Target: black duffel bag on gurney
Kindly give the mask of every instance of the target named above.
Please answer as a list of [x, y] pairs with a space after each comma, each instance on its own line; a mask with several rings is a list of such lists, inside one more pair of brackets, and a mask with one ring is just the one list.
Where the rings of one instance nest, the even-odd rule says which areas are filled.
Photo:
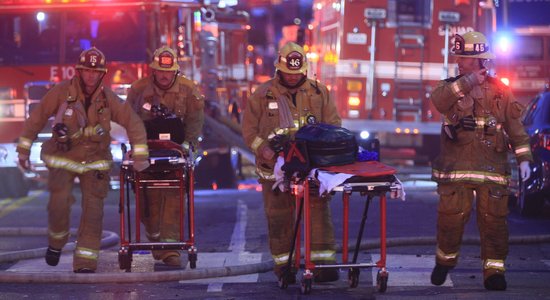
[[321, 123], [306, 125], [298, 130], [295, 136], [296, 141], [304, 141], [306, 146], [310, 163], [312, 167], [319, 167], [351, 164], [356, 161], [358, 149], [358, 145], [354, 134], [350, 131], [344, 128], [332, 125]]
[[144, 121], [148, 140], [170, 140], [178, 144], [182, 144], [185, 139], [185, 127], [182, 119], [178, 117], [165, 106], [162, 104], [158, 105], [154, 105], [151, 107], [151, 111], [155, 117], [154, 119]]

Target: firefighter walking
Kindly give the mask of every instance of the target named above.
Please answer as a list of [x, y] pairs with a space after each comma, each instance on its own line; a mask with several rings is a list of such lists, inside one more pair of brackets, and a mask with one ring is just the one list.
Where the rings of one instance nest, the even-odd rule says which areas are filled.
[[[133, 83], [129, 92], [127, 100], [140, 117], [145, 121], [147, 130], [151, 132], [151, 127], [163, 125], [154, 123], [163, 118], [163, 114], [175, 115], [178, 128], [172, 128], [171, 131], [176, 130], [178, 135], [184, 136], [184, 147], [196, 148], [199, 136], [201, 132], [204, 120], [204, 100], [197, 87], [192, 81], [179, 74], [176, 52], [171, 48], [164, 46], [155, 51], [150, 66], [152, 70], [152, 75], [141, 79]], [[147, 236], [150, 242], [178, 242], [180, 235], [180, 212], [179, 191], [174, 189], [149, 189], [140, 198], [142, 202], [141, 220], [145, 226]], [[177, 267], [181, 265], [180, 252], [173, 250], [154, 250], [153, 257], [157, 260], [162, 260], [165, 265]], [[143, 173], [144, 177], [153, 175]]]
[[146, 133], [142, 122], [128, 104], [124, 102], [101, 83], [107, 71], [105, 57], [101, 51], [95, 48], [91, 48], [82, 52], [76, 65], [77, 75], [70, 80], [59, 83], [50, 90], [32, 112], [25, 125], [17, 147], [19, 163], [25, 170], [30, 168], [29, 156], [32, 144], [50, 117], [54, 115], [53, 137], [42, 145], [41, 158], [49, 169], [48, 184], [50, 195], [48, 206], [48, 238], [49, 246], [45, 255], [45, 259], [48, 265], [54, 266], [58, 264], [62, 249], [69, 239], [69, 225], [71, 205], [76, 201], [71, 192], [75, 178], [79, 178], [82, 195], [82, 211], [73, 261], [73, 270], [77, 273], [93, 273], [97, 269], [103, 218], [103, 202], [109, 190], [109, 171], [112, 165], [112, 156], [110, 150], [110, 121], [118, 123], [126, 129], [131, 143], [136, 163], [134, 167], [139, 171], [148, 167], [148, 151], [146, 141]]
[[[287, 43], [279, 51], [278, 59], [275, 63], [276, 71], [275, 77], [258, 87], [247, 103], [243, 118], [243, 136], [245, 141], [255, 154], [256, 170], [261, 184], [265, 211], [268, 224], [270, 250], [275, 263], [274, 272], [277, 277], [282, 277], [293, 239], [295, 204], [295, 199], [289, 192], [283, 192], [273, 188], [275, 182], [274, 169], [277, 153], [273, 150], [279, 148], [273, 142], [282, 135], [293, 136], [300, 127], [310, 122], [321, 122], [339, 126], [341, 122], [334, 103], [330, 98], [326, 87], [318, 82], [307, 78], [307, 62], [303, 48], [295, 43]], [[312, 197], [312, 232], [313, 239], [311, 257], [315, 264], [328, 264], [335, 263], [335, 248], [333, 227], [330, 215], [329, 204], [330, 197]], [[315, 272], [315, 282], [338, 280], [337, 269], [322, 269]]]
[[528, 137], [520, 119], [524, 107], [515, 100], [509, 89], [498, 80], [487, 75], [486, 62], [494, 58], [484, 35], [478, 32], [469, 32], [461, 36], [456, 34], [454, 49], [460, 75], [440, 82], [432, 93], [431, 101], [444, 118], [441, 136], [441, 152], [433, 163], [432, 178], [439, 184], [437, 189], [440, 199], [438, 208], [437, 231], [436, 265], [431, 275], [431, 284], [440, 285], [445, 282], [448, 271], [456, 266], [465, 225], [469, 219], [475, 194], [476, 214], [480, 235], [484, 285], [487, 290], [505, 290], [507, 286], [505, 278], [505, 260], [508, 253], [508, 229], [507, 225], [508, 205], [508, 192], [507, 188], [510, 172], [507, 156], [510, 143], [519, 164], [521, 179], [525, 181], [531, 174], [529, 164], [532, 160]]

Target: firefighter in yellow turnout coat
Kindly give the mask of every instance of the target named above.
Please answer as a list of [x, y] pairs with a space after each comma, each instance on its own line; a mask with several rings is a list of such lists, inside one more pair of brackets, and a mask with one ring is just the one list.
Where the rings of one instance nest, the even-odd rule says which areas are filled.
[[[177, 73], [179, 68], [174, 50], [165, 46], [160, 48], [155, 51], [151, 65], [153, 71], [152, 75], [141, 79], [133, 83], [128, 95], [127, 101], [144, 121], [150, 121], [155, 118], [151, 108], [155, 105], [161, 105], [183, 121], [184, 128], [182, 128], [185, 138], [184, 146], [196, 147], [204, 123], [204, 100], [197, 87], [192, 81]], [[143, 202], [142, 221], [145, 226], [148, 239], [153, 242], [175, 242], [179, 240], [180, 232], [179, 226], [180, 214], [179, 189], [150, 189], [140, 198]], [[161, 260], [167, 265], [176, 267], [181, 265], [180, 252], [172, 250], [155, 250], [152, 255], [156, 260]], [[148, 174], [143, 176], [152, 176]]]
[[440, 285], [445, 282], [448, 271], [456, 265], [465, 225], [469, 219], [475, 192], [477, 220], [480, 236], [483, 265], [484, 287], [490, 290], [505, 290], [507, 285], [504, 275], [505, 268], [504, 262], [508, 252], [508, 230], [507, 225], [508, 203], [508, 192], [507, 188], [510, 172], [507, 156], [510, 143], [520, 167], [520, 175], [524, 181], [530, 176], [529, 163], [532, 159], [528, 138], [520, 119], [524, 107], [516, 101], [508, 88], [496, 79], [486, 75], [485, 61], [494, 58], [488, 47], [485, 36], [478, 32], [470, 32], [461, 36], [457, 35], [454, 50], [460, 75], [440, 82], [432, 93], [431, 100], [437, 109], [444, 117], [441, 138], [441, 153], [433, 163], [432, 179], [438, 183], [438, 192], [440, 199], [438, 208], [436, 264], [431, 277], [432, 284]]
[[148, 153], [145, 130], [142, 122], [127, 103], [123, 102], [110, 90], [102, 85], [102, 79], [107, 70], [105, 66], [105, 57], [96, 47], [82, 52], [76, 67], [78, 75], [68, 81], [61, 82], [51, 89], [32, 112], [26, 123], [18, 144], [19, 162], [23, 168], [29, 169], [29, 155], [32, 144], [51, 116], [55, 116], [52, 138], [42, 145], [41, 157], [49, 169], [48, 186], [50, 197], [48, 204], [48, 239], [49, 245], [45, 258], [48, 264], [54, 266], [58, 264], [62, 248], [69, 240], [69, 231], [70, 209], [75, 200], [72, 194], [73, 183], [77, 176], [80, 181], [80, 188], [82, 192], [82, 213], [77, 238], [77, 245], [74, 252], [73, 268], [76, 273], [93, 273], [97, 267], [103, 219], [103, 202], [109, 189], [109, 173], [112, 163], [112, 156], [110, 152], [110, 122], [114, 121], [126, 128], [135, 156], [137, 169], [142, 170], [148, 166]]
[[[274, 272], [276, 276], [280, 277], [288, 260], [292, 241], [294, 227], [295, 199], [290, 194], [272, 190], [275, 182], [273, 171], [277, 156], [269, 145], [270, 140], [274, 135], [283, 133], [293, 136], [298, 129], [307, 123], [307, 119], [314, 119], [318, 122], [338, 125], [342, 124], [334, 103], [330, 98], [327, 88], [319, 82], [307, 79], [307, 62], [303, 48], [293, 43], [288, 43], [280, 49], [278, 60], [275, 64], [277, 72], [275, 77], [258, 87], [247, 103], [243, 119], [243, 136], [245, 141], [255, 154], [256, 160], [256, 168], [263, 191], [264, 207], [268, 223], [270, 248], [275, 264]], [[329, 197], [315, 197], [311, 199], [312, 207], [312, 260], [317, 263], [335, 263], [335, 251], [333, 227], [330, 217], [329, 202]], [[316, 281], [330, 281], [338, 279], [338, 275], [335, 269], [325, 269], [315, 274]]]

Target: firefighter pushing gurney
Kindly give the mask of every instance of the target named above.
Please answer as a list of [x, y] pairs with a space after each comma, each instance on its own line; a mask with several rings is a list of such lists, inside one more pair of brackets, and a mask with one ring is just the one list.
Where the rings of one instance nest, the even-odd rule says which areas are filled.
[[[204, 100], [197, 87], [192, 81], [179, 74], [179, 68], [175, 51], [165, 46], [155, 50], [151, 64], [152, 74], [133, 83], [128, 95], [127, 100], [144, 122], [149, 140], [170, 140], [183, 145], [184, 150], [193, 152], [197, 145], [198, 138], [202, 129], [204, 118]], [[184, 215], [183, 211], [185, 207], [180, 207], [179, 194], [178, 189], [146, 188], [146, 192], [140, 192], [141, 219], [145, 227], [147, 237], [150, 242], [175, 242], [179, 240], [180, 234], [180, 220]], [[173, 250], [153, 250], [153, 256], [155, 260], [162, 260], [165, 265], [177, 267], [181, 266], [180, 251]], [[144, 179], [160, 179], [163, 175], [159, 173], [149, 172], [140, 175]], [[187, 185], [193, 185], [187, 177]]]

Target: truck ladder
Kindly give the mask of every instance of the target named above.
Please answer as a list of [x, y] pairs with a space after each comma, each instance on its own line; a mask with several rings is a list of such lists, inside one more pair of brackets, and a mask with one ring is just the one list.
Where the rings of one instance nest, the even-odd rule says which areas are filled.
[[394, 120], [399, 121], [410, 120], [411, 116], [416, 121], [422, 121], [422, 113], [423, 99], [425, 92], [423, 81], [424, 54], [425, 40], [424, 29], [421, 24], [415, 25], [403, 25], [398, 23], [395, 36], [395, 58], [394, 81], [393, 116]]

